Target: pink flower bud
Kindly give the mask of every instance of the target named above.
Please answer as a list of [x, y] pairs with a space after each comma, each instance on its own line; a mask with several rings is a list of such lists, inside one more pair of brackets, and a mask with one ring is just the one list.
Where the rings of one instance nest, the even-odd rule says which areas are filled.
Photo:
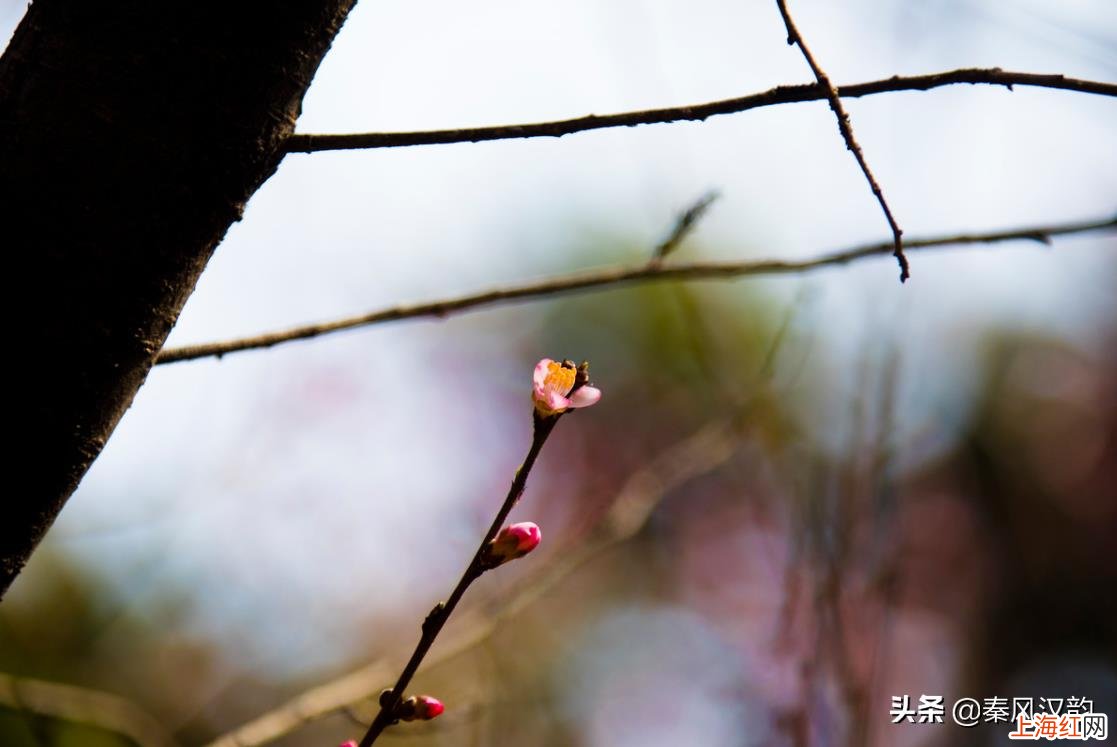
[[338, 747], [358, 747], [356, 740], [347, 740], [347, 741], [343, 743]]
[[397, 711], [397, 717], [403, 721], [430, 720], [442, 714], [445, 706], [438, 699], [425, 695], [410, 697], [401, 702]]
[[442, 714], [445, 709], [444, 704], [436, 698], [425, 696], [418, 696], [418, 704], [416, 710], [419, 718], [425, 720], [432, 719]]
[[495, 567], [508, 561], [524, 556], [536, 548], [541, 540], [541, 530], [534, 522], [521, 522], [504, 527], [488, 545], [486, 558], [488, 567]]

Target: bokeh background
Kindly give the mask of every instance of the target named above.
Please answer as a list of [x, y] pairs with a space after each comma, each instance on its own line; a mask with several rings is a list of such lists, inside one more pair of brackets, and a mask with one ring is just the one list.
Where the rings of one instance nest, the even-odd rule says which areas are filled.
[[[604, 401], [561, 422], [513, 517], [543, 526], [542, 548], [476, 585], [414, 686], [447, 702], [441, 719], [392, 731], [385, 745], [941, 745], [1006, 743], [1007, 726], [890, 725], [892, 695], [1086, 697], [1117, 719], [1117, 239], [1095, 233], [1054, 242], [912, 253], [913, 279], [901, 288], [889, 257], [798, 276], [614, 290], [363, 330], [262, 351], [158, 368], [0, 609], [0, 741], [5, 745], [126, 745], [130, 738], [79, 721], [106, 721], [107, 705], [76, 721], [42, 715], [11, 677], [69, 684], [123, 697], [149, 717], [120, 716], [154, 743], [202, 744], [372, 661], [390, 671], [367, 694], [388, 685], [415, 643], [420, 618], [453, 586], [530, 442], [530, 369], [541, 356], [589, 359]], [[289, 156], [221, 246], [172, 335], [171, 345], [225, 338], [603, 264], [643, 261], [682, 209], [712, 187], [722, 195], [676, 256], [688, 259], [795, 258], [887, 237], [885, 224], [823, 102], [776, 107], [694, 123], [592, 132], [554, 139]], [[810, 77], [798, 50], [789, 47], [774, 2], [363, 3], [352, 14], [311, 88], [298, 129], [309, 132], [393, 131], [525, 122], [727, 98]], [[847, 101], [859, 140], [908, 237], [1106, 217], [1117, 208], [1117, 109], [1112, 99], [1055, 91], [968, 86]], [[792, 1], [791, 12], [836, 83], [977, 66], [1117, 80], [1117, 7], [1109, 0]], [[296, 727], [272, 745], [330, 745], [360, 734], [371, 700]], [[24, 10], [12, 1], [0, 14], [7, 35]]]

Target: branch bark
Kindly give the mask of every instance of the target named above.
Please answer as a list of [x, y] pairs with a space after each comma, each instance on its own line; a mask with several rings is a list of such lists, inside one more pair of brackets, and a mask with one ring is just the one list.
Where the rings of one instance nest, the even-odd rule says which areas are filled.
[[38, 0], [30, 6], [0, 62], [0, 205], [4, 205], [5, 250], [16, 263], [13, 273], [33, 304], [31, 324], [18, 354], [21, 405], [10, 428], [30, 447], [8, 478], [13, 490], [0, 518], [0, 596], [7, 589], [98, 453], [132, 400], [216, 245], [251, 195], [276, 170], [312, 76], [355, 0], [297, 0], [288, 3], [124, 0], [110, 4]]

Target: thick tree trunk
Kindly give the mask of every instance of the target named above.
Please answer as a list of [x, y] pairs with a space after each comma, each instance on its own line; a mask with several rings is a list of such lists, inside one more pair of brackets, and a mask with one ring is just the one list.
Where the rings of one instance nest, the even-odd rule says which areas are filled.
[[37, 0], [28, 10], [0, 63], [0, 243], [15, 266], [8, 278], [28, 292], [28, 315], [12, 322], [27, 339], [14, 351], [16, 417], [7, 432], [26, 445], [26, 458], [15, 460], [0, 508], [0, 596], [7, 589], [127, 409], [213, 251], [250, 196], [278, 167], [283, 139], [292, 131], [304, 94], [320, 62], [355, 0], [290, 0], [285, 2], [188, 0], [118, 0], [108, 3], [79, 0]]

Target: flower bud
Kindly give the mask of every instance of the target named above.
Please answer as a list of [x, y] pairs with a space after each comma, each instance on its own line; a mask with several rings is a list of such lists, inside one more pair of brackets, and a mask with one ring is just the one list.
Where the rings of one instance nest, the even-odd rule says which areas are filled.
[[486, 551], [485, 564], [487, 568], [494, 568], [508, 561], [524, 556], [536, 548], [541, 540], [541, 530], [534, 522], [522, 522], [504, 527], [489, 544]]
[[408, 697], [400, 703], [397, 710], [397, 718], [404, 721], [429, 720], [439, 716], [444, 710], [444, 705], [438, 699], [425, 695]]

